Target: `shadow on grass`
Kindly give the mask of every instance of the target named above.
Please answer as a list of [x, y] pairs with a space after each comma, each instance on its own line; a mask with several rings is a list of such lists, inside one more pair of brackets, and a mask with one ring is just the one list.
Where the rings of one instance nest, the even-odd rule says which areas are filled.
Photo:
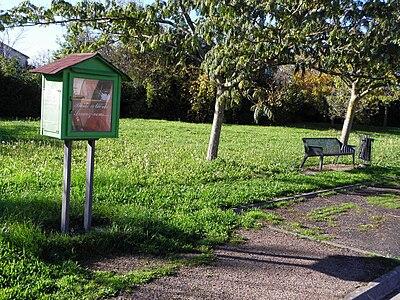
[[43, 199], [39, 199], [31, 197], [27, 197], [25, 198], [11, 199], [3, 198], [0, 202], [0, 220], [8, 222], [24, 222], [28, 221], [33, 224], [38, 225], [45, 228], [51, 229], [55, 229], [55, 227], [59, 218], [60, 210], [60, 205], [54, 201]]
[[353, 174], [360, 174], [367, 175], [368, 181], [372, 184], [376, 185], [389, 186], [397, 186], [400, 178], [400, 167], [393, 166], [391, 167], [375, 166], [371, 166], [371, 167], [355, 169], [346, 172]]
[[[364, 182], [375, 185], [395, 185], [400, 177], [400, 167], [395, 167], [372, 166], [364, 168], [358, 168], [347, 171], [342, 172], [357, 175], [362, 175]], [[314, 176], [304, 175], [304, 177], [300, 177], [295, 179], [300, 183], [311, 183], [315, 181]], [[326, 183], [325, 186], [331, 186], [331, 183]], [[324, 184], [321, 185], [324, 186]]]
[[95, 256], [135, 254], [141, 253], [155, 255], [165, 255], [169, 253], [181, 252], [185, 249], [190, 249], [201, 237], [195, 234], [189, 234], [168, 222], [164, 220], [148, 219], [137, 219], [135, 224], [131, 226], [120, 226], [117, 224], [107, 227], [96, 227], [88, 233], [71, 234], [69, 235], [56, 234], [50, 235], [42, 251], [42, 258], [49, 261], [60, 261], [68, 259], [83, 260]]
[[[360, 178], [352, 179], [329, 177], [332, 172], [325, 172], [315, 175], [296, 174], [293, 176], [281, 176], [279, 179], [275, 178], [284, 188], [282, 188], [268, 199], [254, 199], [243, 204], [235, 205], [228, 204], [223, 206], [224, 209], [234, 208], [235, 212], [240, 212], [259, 207], [264, 207], [267, 205], [273, 205], [274, 202], [269, 201], [281, 197], [294, 196], [299, 193], [304, 193], [350, 185], [353, 184], [364, 184], [373, 186], [399, 188], [400, 171], [400, 167], [385, 167], [375, 166], [362, 169], [355, 169], [343, 172], [362, 176], [358, 177]], [[296, 188], [301, 186], [301, 187], [298, 193]], [[304, 186], [308, 186], [308, 188], [304, 188]]]
[[98, 210], [94, 213], [93, 224], [93, 230], [88, 233], [84, 233], [82, 208], [74, 207], [70, 216], [70, 234], [61, 234], [59, 230], [61, 206], [59, 202], [25, 198], [27, 199], [9, 199], [0, 201], [0, 225], [0, 238], [14, 246], [27, 252], [36, 255], [44, 260], [57, 262], [72, 259], [81, 260], [96, 255], [102, 255], [136, 253], [141, 253], [161, 255], [193, 248], [202, 238], [201, 234], [186, 232], [156, 212], [119, 215], [116, 211], [112, 213]]
[[29, 140], [34, 140], [40, 138], [39, 132], [39, 128], [36, 127], [36, 126], [20, 124], [14, 124], [11, 126], [0, 126], [0, 140], [5, 141]]
[[[200, 182], [205, 184], [210, 183], [216, 183], [223, 182], [230, 183], [238, 181], [261, 178], [272, 178], [276, 179], [276, 176], [283, 176], [277, 180], [292, 183], [304, 184], [314, 186], [318, 185], [319, 189], [341, 186], [340, 182], [328, 181], [326, 177], [331, 171], [316, 172], [315, 174], [309, 175], [298, 173], [296, 168], [290, 168], [290, 166], [280, 167], [273, 166], [271, 167], [247, 164], [244, 166], [234, 161], [220, 159], [217, 163], [217, 167], [215, 166], [212, 168], [226, 168], [241, 169], [246, 168], [248, 175], [240, 174], [235, 176], [227, 175], [215, 177], [213, 173], [209, 178], [205, 178]], [[346, 171], [340, 171], [349, 174], [360, 175], [365, 179], [354, 182], [356, 183], [367, 182], [373, 184], [394, 186], [400, 177], [400, 167], [395, 167], [371, 166], [364, 168], [358, 168]], [[287, 196], [287, 193], [291, 194], [292, 190], [291, 188], [286, 190], [281, 190], [279, 194]], [[285, 176], [285, 174], [293, 175], [295, 176]], [[336, 173], [341, 172], [336, 170]], [[338, 181], [341, 179], [337, 178]]]
[[56, 145], [61, 147], [63, 145], [63, 141], [45, 136], [41, 135], [37, 126], [32, 125], [16, 124], [12, 124], [12, 126], [2, 126], [0, 123], [0, 142], [11, 143], [15, 143], [20, 142], [24, 143], [28, 142], [32, 143], [36, 145], [41, 144], [45, 144]]

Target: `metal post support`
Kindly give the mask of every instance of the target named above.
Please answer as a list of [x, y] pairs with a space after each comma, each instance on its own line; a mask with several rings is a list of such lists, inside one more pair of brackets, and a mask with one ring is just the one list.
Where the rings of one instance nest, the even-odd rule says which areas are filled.
[[71, 164], [72, 144], [72, 140], [64, 140], [64, 158], [63, 181], [63, 192], [62, 199], [61, 222], [61, 231], [66, 234], [69, 230], [69, 220], [70, 200], [71, 178]]
[[95, 140], [88, 140], [87, 152], [86, 169], [86, 194], [84, 214], [84, 227], [85, 231], [89, 231], [91, 227], [92, 217], [92, 209], [93, 187], [94, 164], [95, 146]]

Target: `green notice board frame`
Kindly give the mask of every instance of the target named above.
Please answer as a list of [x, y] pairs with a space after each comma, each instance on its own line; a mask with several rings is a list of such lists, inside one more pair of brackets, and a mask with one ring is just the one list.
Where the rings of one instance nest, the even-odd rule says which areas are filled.
[[[64, 139], [85, 139], [114, 138], [118, 137], [119, 118], [120, 108], [120, 103], [121, 83], [120, 78], [116, 74], [108, 73], [99, 74], [98, 73], [91, 73], [85, 70], [80, 71], [80, 70], [73, 69], [69, 74], [68, 82], [67, 99], [70, 101], [66, 101], [65, 105], [68, 106], [64, 109], [68, 111], [67, 118], [66, 127], [64, 130], [65, 134]], [[111, 122], [111, 129], [108, 131], [73, 131], [72, 119], [73, 115], [72, 111], [73, 105], [72, 101], [73, 95], [73, 82], [75, 78], [82, 78], [96, 80], [112, 81], [112, 84]]]
[[32, 71], [43, 74], [42, 90], [41, 134], [63, 140], [84, 140], [104, 138], [118, 138], [121, 89], [122, 78], [128, 77], [97, 53], [88, 53], [86, 54], [74, 54]]

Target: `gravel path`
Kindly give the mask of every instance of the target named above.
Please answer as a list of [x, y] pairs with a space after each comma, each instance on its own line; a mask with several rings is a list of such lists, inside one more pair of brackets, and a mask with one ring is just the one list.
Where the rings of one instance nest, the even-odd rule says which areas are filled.
[[333, 247], [272, 230], [268, 228], [264, 228], [254, 231], [244, 231], [240, 233], [248, 240], [245, 244], [237, 246], [223, 246], [216, 251], [217, 259], [213, 265], [194, 268], [182, 268], [176, 276], [162, 278], [137, 289], [131, 294], [123, 295], [114, 299], [222, 299], [226, 300], [271, 299], [339, 299], [355, 289], [389, 271], [382, 258], [364, 257], [357, 253]]
[[[374, 196], [382, 194], [400, 194], [400, 190], [390, 189], [366, 188], [355, 191], [325, 196], [318, 196], [297, 204], [293, 207], [277, 209], [272, 211], [284, 217], [286, 221], [298, 222], [309, 227], [318, 226], [336, 242], [351, 247], [355, 247], [367, 251], [378, 253], [385, 256], [400, 256], [400, 209], [389, 209], [371, 205], [367, 201], [367, 196]], [[316, 209], [328, 206], [344, 204], [345, 203], [351, 203], [356, 205], [356, 209], [352, 209], [345, 213], [334, 216], [335, 220], [331, 226], [328, 222], [316, 222], [309, 219], [307, 214]]]

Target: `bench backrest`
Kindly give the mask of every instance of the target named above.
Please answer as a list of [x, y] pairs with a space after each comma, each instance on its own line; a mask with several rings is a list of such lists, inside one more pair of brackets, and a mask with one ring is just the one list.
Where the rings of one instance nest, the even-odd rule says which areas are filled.
[[323, 153], [326, 154], [333, 154], [340, 153], [341, 147], [342, 147], [342, 143], [336, 138], [303, 138], [303, 142], [305, 147], [306, 152], [308, 152], [308, 148], [309, 146], [320, 147], [323, 149]]

